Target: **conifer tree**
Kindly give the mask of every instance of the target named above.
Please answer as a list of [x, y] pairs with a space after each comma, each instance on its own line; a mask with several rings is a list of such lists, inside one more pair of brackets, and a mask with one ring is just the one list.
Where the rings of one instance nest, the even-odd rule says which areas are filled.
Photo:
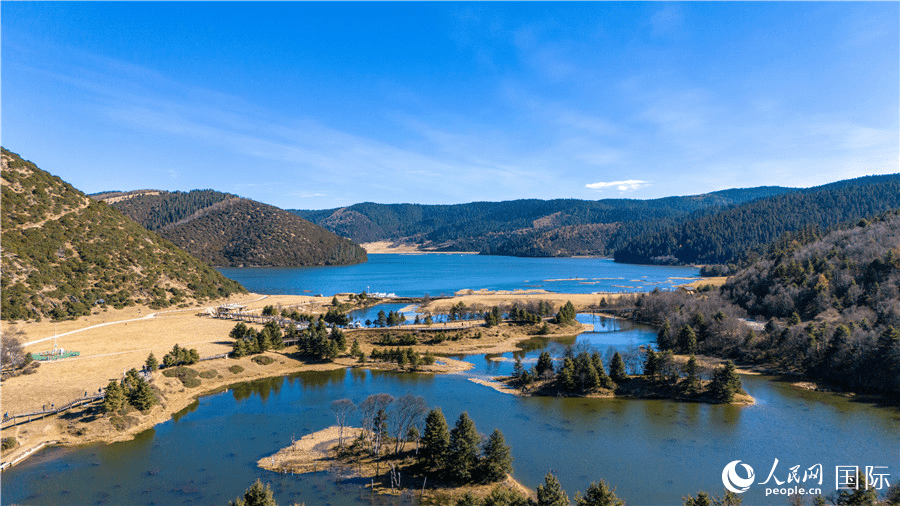
[[492, 489], [490, 494], [484, 499], [483, 506], [533, 506], [535, 503], [527, 497], [520, 493], [501, 484], [498, 484]]
[[621, 355], [617, 352], [615, 352], [610, 362], [610, 370], [609, 375], [612, 380], [617, 383], [625, 381], [628, 377], [625, 369], [625, 365]]
[[479, 447], [480, 438], [474, 423], [465, 411], [459, 417], [454, 428], [450, 432], [448, 452], [448, 464], [447, 469], [451, 477], [460, 483], [468, 483], [473, 479], [478, 467]]
[[505, 439], [502, 433], [499, 429], [495, 429], [485, 443], [484, 442], [481, 463], [481, 481], [488, 483], [503, 480], [507, 474], [512, 473], [512, 459], [509, 447], [505, 444]]
[[669, 349], [673, 347], [673, 341], [671, 333], [671, 327], [670, 323], [667, 318], [657, 335], [657, 343], [660, 349]]
[[569, 506], [569, 502], [567, 494], [562, 488], [558, 480], [553, 474], [548, 472], [545, 478], [545, 484], [537, 486], [537, 506]]
[[265, 340], [269, 348], [274, 349], [280, 349], [284, 348], [282, 331], [279, 325], [273, 321], [269, 321], [265, 326], [262, 331], [265, 335]]
[[124, 407], [126, 402], [126, 398], [122, 388], [116, 380], [112, 380], [105, 389], [102, 407], [103, 412], [107, 414], [114, 413]]
[[158, 369], [158, 365], [159, 365], [157, 360], [153, 353], [151, 352], [148, 356], [146, 361], [145, 364], [150, 371], [155, 371]]
[[244, 337], [247, 335], [248, 329], [247, 325], [242, 322], [238, 322], [233, 329], [230, 331], [229, 336], [234, 339], [239, 339]]
[[841, 490], [838, 496], [835, 504], [839, 506], [870, 506], [878, 504], [878, 494], [876, 490], [868, 485], [866, 477], [861, 471], [857, 471], [855, 486], [853, 490]]
[[595, 351], [591, 353], [591, 359], [593, 363], [594, 367], [598, 374], [600, 380], [599, 387], [607, 389], [613, 389], [617, 386], [608, 375], [603, 364], [602, 358], [599, 352]]
[[554, 323], [559, 324], [570, 324], [574, 322], [576, 318], [576, 312], [574, 306], [571, 301], [567, 301], [565, 305], [562, 306], [555, 316]]
[[448, 426], [440, 407], [431, 410], [426, 417], [424, 434], [422, 438], [422, 450], [420, 453], [420, 459], [425, 467], [433, 471], [441, 472], [446, 466], [446, 461], [450, 438]]
[[512, 377], [517, 379], [521, 377], [521, 376], [524, 371], [524, 366], [522, 362], [521, 357], [517, 356], [516, 355], [514, 364], [513, 369]]
[[684, 499], [683, 506], [714, 506], [709, 496], [706, 492], [701, 491], [697, 494], [696, 498], [689, 496]]
[[589, 391], [597, 388], [600, 384], [600, 377], [594, 366], [590, 356], [587, 352], [581, 352], [576, 357], [574, 361], [574, 368], [575, 378], [579, 387], [583, 391]]
[[258, 478], [255, 483], [247, 489], [242, 497], [237, 498], [229, 503], [230, 506], [278, 506], [274, 499], [274, 495], [268, 483], [264, 486]]
[[127, 395], [129, 403], [137, 409], [141, 411], [145, 411], [157, 403], [157, 399], [148, 383], [141, 377], [138, 376], [131, 382], [130, 389]]
[[[243, 338], [239, 338], [233, 342], [233, 348], [231, 354], [233, 357], [238, 358], [248, 355], [250, 346], [247, 340]], [[165, 358], [169, 358], [168, 354]]]
[[575, 506], [624, 506], [625, 503], [616, 496], [615, 489], [610, 487], [603, 479], [598, 483], [592, 482], [582, 497], [581, 493], [575, 494]]
[[485, 312], [484, 317], [485, 324], [487, 327], [491, 327], [499, 325], [502, 321], [500, 310], [498, 306], [494, 306], [491, 311]]
[[537, 362], [535, 368], [539, 376], [544, 377], [546, 372], [549, 376], [553, 374], [553, 368], [552, 359], [548, 351], [543, 351], [540, 355]]
[[654, 381], [658, 378], [659, 370], [659, 364], [656, 352], [652, 348], [648, 348], [646, 355], [643, 371], [643, 375], [649, 380]]
[[696, 353], [697, 349], [697, 338], [693, 328], [689, 325], [683, 325], [677, 337], [678, 349], [679, 353], [690, 354]]
[[698, 365], [695, 356], [692, 354], [684, 367], [685, 381], [686, 390], [689, 395], [695, 395], [699, 394], [700, 382], [698, 375]]
[[563, 362], [563, 364], [558, 371], [556, 376], [556, 380], [563, 389], [567, 391], [574, 391], [576, 387], [576, 383], [574, 361], [570, 358], [566, 357]]
[[695, 329], [696, 335], [696, 340], [702, 342], [706, 340], [709, 334], [708, 329], [708, 323], [702, 312], [697, 312], [692, 316], [690, 326]]
[[734, 362], [730, 361], [714, 372], [713, 379], [710, 385], [711, 392], [715, 398], [721, 402], [726, 403], [733, 402], [735, 393], [742, 389], [742, 384], [740, 379], [735, 370]]
[[138, 383], [143, 380], [135, 367], [126, 372], [125, 376], [122, 381], [122, 385], [123, 391], [128, 398], [136, 387]]

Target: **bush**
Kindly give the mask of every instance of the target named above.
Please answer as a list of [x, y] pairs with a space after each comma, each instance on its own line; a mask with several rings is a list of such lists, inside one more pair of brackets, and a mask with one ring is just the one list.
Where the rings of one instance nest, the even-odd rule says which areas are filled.
[[187, 388], [195, 388], [201, 385], [201, 381], [200, 379], [192, 378], [188, 378], [186, 379], [181, 379], [183, 385]]
[[2, 445], [0, 448], [5, 451], [13, 448], [18, 445], [17, 439], [14, 437], [7, 437], [2, 439]]
[[228, 368], [229, 371], [234, 374], [238, 374], [244, 371], [243, 367], [239, 365], [233, 365]]
[[200, 385], [200, 381], [198, 378], [201, 374], [194, 369], [182, 366], [170, 368], [163, 371], [163, 375], [167, 377], [174, 377], [179, 379], [185, 387], [192, 388]]
[[268, 365], [274, 362], [274, 359], [271, 357], [263, 355], [258, 355], [260, 356], [254, 356], [251, 360], [256, 363], [260, 365]]
[[123, 431], [126, 427], [126, 423], [124, 417], [120, 416], [113, 416], [109, 418], [110, 423], [114, 426], [117, 431]]
[[199, 378], [210, 379], [218, 377], [218, 372], [215, 370], [209, 370], [201, 373], [199, 374]]

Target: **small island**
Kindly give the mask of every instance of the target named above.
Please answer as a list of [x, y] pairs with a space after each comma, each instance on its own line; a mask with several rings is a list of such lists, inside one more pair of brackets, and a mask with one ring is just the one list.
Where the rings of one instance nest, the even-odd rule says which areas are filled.
[[[332, 402], [332, 410], [338, 424], [304, 436], [271, 456], [264, 457], [256, 463], [259, 467], [273, 472], [299, 474], [328, 471], [342, 479], [361, 481], [374, 493], [414, 496], [423, 504], [443, 504], [454, 503], [467, 497], [482, 499], [489, 497], [509, 499], [502, 504], [528, 504], [535, 493], [512, 478], [512, 458], [502, 432], [496, 428], [487, 438], [479, 434], [473, 420], [464, 412], [460, 414], [454, 427], [449, 427], [440, 408], [428, 410], [424, 398], [406, 395], [396, 399], [388, 394], [372, 394], [357, 406], [347, 398]], [[347, 426], [351, 416], [359, 413], [362, 427]]]
[[[625, 362], [619, 352], [615, 352], [608, 361], [609, 375], [599, 353], [583, 351], [576, 354], [570, 346], [558, 366], [554, 368], [554, 360], [547, 351], [541, 353], [536, 364], [529, 369], [525, 368], [520, 358], [516, 358], [512, 376], [494, 378], [494, 382], [475, 381], [503, 392], [529, 396], [560, 396], [602, 398], [645, 398], [721, 404], [750, 405], [756, 402], [744, 389], [734, 363], [729, 361], [714, 369], [707, 365], [701, 366], [695, 356], [691, 354], [681, 365], [672, 351], [657, 352], [646, 348], [642, 374], [627, 374]], [[704, 374], [711, 379], [703, 379]]]

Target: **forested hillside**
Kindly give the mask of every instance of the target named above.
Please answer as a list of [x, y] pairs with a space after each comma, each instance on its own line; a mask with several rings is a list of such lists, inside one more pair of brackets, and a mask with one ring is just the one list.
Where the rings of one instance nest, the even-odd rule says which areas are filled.
[[[722, 355], [759, 363], [773, 364], [834, 384], [841, 384], [858, 391], [880, 392], [900, 403], [900, 213], [894, 211], [818, 238], [816, 233], [799, 233], [773, 244], [765, 256], [731, 277], [721, 290], [697, 295], [659, 292], [616, 303], [638, 307], [640, 317], [663, 325], [659, 340], [659, 346], [686, 353], [704, 353]], [[768, 322], [762, 332], [749, 331], [737, 320], [742, 314]]]
[[2, 292], [2, 318], [10, 320], [44, 318], [64, 319], [89, 314], [94, 305], [120, 307], [141, 302], [157, 308], [247, 292], [243, 288], [169, 242], [150, 232], [105, 204], [93, 200], [60, 179], [45, 172], [4, 148], [2, 154], [2, 274], [0, 281]]
[[338, 234], [360, 242], [380, 241], [385, 240], [417, 244], [438, 251], [457, 250], [476, 251], [486, 254], [533, 256], [609, 255], [626, 241], [640, 234], [651, 232], [670, 222], [700, 210], [712, 210], [794, 190], [780, 187], [760, 187], [751, 189], [729, 190], [702, 195], [648, 200], [610, 199], [595, 201], [568, 199], [548, 200], [521, 200], [501, 202], [478, 202], [454, 205], [384, 204], [363, 203], [344, 208], [315, 211], [291, 210], [295, 213]]
[[149, 230], [156, 231], [179, 222], [188, 218], [200, 211], [227, 200], [240, 198], [234, 195], [206, 189], [187, 192], [170, 192], [150, 190], [141, 190], [126, 192], [110, 192], [90, 195], [94, 199], [103, 201], [111, 205], [142, 225]]
[[741, 260], [751, 251], [774, 241], [786, 233], [812, 226], [824, 230], [900, 207], [900, 175], [892, 175], [864, 177], [774, 196], [732, 207], [713, 214], [704, 214], [670, 224], [658, 230], [637, 236], [614, 253], [616, 261], [630, 263], [724, 264]]
[[365, 262], [366, 252], [358, 245], [293, 214], [272, 206], [212, 190], [196, 190], [189, 192], [168, 192], [144, 190], [135, 192], [111, 192], [95, 195], [144, 226], [178, 245], [193, 255], [215, 266], [282, 266], [343, 265]]

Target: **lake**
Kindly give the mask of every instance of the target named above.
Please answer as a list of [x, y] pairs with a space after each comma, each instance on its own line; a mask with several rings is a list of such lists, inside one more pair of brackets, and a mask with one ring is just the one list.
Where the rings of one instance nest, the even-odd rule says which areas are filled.
[[370, 254], [366, 263], [348, 266], [284, 268], [219, 268], [220, 272], [255, 293], [304, 295], [371, 292], [393, 293], [402, 297], [449, 295], [463, 289], [513, 290], [518, 289], [540, 289], [561, 293], [626, 292], [650, 291], [655, 287], [670, 289], [698, 278], [699, 269], [691, 267], [618, 264], [607, 258], [527, 258], [457, 254], [426, 254], [422, 255]]
[[[464, 358], [475, 366], [466, 374], [438, 375], [352, 370], [302, 373], [235, 385], [227, 391], [202, 397], [194, 405], [129, 442], [73, 448], [48, 448], [3, 474], [3, 503], [29, 504], [224, 504], [241, 494], [257, 477], [272, 484], [279, 504], [410, 504], [408, 500], [373, 495], [353, 482], [338, 483], [326, 473], [300, 476], [274, 474], [256, 468], [255, 461], [290, 444], [292, 438], [335, 424], [328, 407], [333, 400], [347, 397], [358, 403], [372, 393], [386, 392], [396, 396], [411, 393], [423, 396], [431, 406], [441, 406], [451, 426], [461, 411], [467, 411], [482, 434], [489, 434], [495, 427], [502, 430], [512, 451], [515, 478], [534, 489], [552, 469], [571, 497], [594, 481], [605, 478], [630, 505], [673, 505], [701, 489], [722, 495], [722, 470], [728, 463], [738, 459], [754, 468], [757, 481], [744, 496], [744, 505], [787, 504], [786, 496], [765, 497], [765, 489], [779, 479], [786, 486], [791, 467], [799, 466], [799, 473], [821, 464], [823, 493], [835, 493], [836, 466], [887, 466], [891, 484], [899, 478], [900, 414], [894, 409], [881, 408], [833, 394], [799, 390], [773, 377], [742, 376], [744, 387], [758, 402], [744, 407], [651, 400], [516, 397], [470, 382], [469, 378], [509, 374], [515, 355], [530, 363], [545, 349], [559, 356], [569, 344], [605, 352], [611, 348], [623, 351], [655, 343], [655, 329], [632, 322], [580, 314], [578, 320], [594, 323], [595, 332], [560, 340], [536, 338], [523, 343], [520, 351], [497, 356], [471, 355]], [[444, 270], [444, 277], [464, 280], [445, 287], [448, 293], [459, 287], [517, 288], [513, 282], [519, 261], [530, 266], [532, 259], [507, 259], [506, 281], [472, 286], [474, 268], [459, 273]], [[337, 281], [314, 269], [317, 282], [301, 281], [315, 290], [330, 294], [329, 286], [348, 286], [338, 291], [361, 291], [366, 286], [350, 288], [341, 267], [336, 269]], [[485, 257], [434, 257], [431, 267], [444, 262], [481, 265]], [[438, 293], [434, 279], [417, 290], [407, 278], [404, 294]], [[575, 260], [602, 270], [605, 261], [594, 259], [538, 259], [566, 265]], [[283, 270], [247, 269], [253, 277], [265, 271], [280, 278], [259, 283], [263, 286], [278, 286]], [[566, 267], [556, 266], [553, 274], [518, 276], [524, 278], [559, 279]], [[372, 290], [401, 292], [387, 279]], [[776, 460], [778, 464], [769, 485], [762, 485]], [[570, 273], [568, 277], [590, 278], [592, 274]], [[641, 275], [650, 277], [657, 268], [646, 268]], [[264, 291], [242, 279], [252, 291]], [[372, 283], [371, 276], [358, 282]]]

